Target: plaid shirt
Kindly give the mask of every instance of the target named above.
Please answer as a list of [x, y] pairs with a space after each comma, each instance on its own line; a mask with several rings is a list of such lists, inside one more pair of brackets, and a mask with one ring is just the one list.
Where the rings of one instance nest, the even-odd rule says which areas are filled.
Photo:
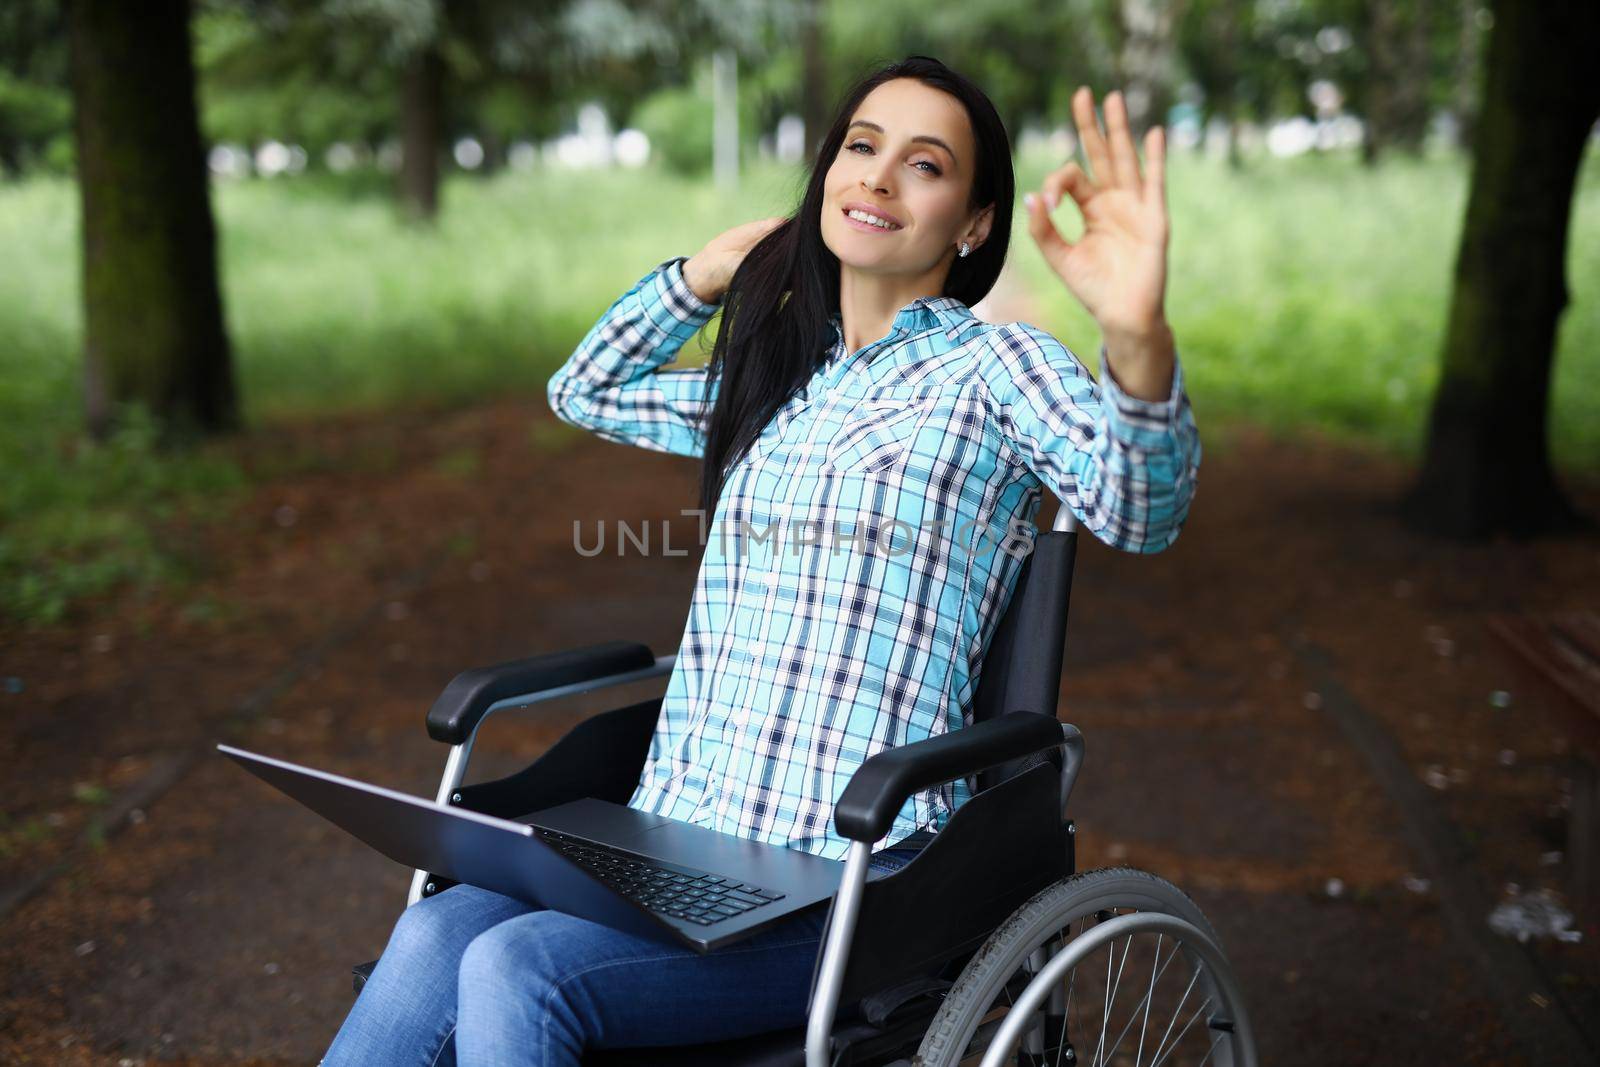
[[[983, 656], [1027, 553], [1044, 487], [1057, 494], [1096, 538], [1130, 552], [1158, 552], [1176, 539], [1195, 487], [1201, 448], [1179, 366], [1168, 398], [1151, 402], [1123, 394], [1106, 370], [1103, 346], [1099, 384], [1059, 340], [1029, 323], [985, 323], [954, 297], [916, 298], [899, 311], [887, 336], [849, 355], [835, 312], [829, 361], [771, 420], [726, 479], [714, 517], [701, 521], [705, 547], [684, 633], [645, 766], [629, 806], [761, 841], [841, 859], [849, 846], [831, 825], [834, 804], [858, 765], [875, 753], [967, 726]], [[664, 367], [721, 306], [700, 301], [683, 280], [681, 255], [661, 263], [611, 305], [548, 384], [549, 403], [560, 418], [612, 441], [688, 456], [703, 456], [705, 368]], [[941, 828], [974, 787], [968, 779], [913, 796], [897, 815], [888, 843], [926, 827]]]

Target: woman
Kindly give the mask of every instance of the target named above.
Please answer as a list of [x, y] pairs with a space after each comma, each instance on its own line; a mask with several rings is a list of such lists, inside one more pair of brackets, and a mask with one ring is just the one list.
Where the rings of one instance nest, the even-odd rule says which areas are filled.
[[[798, 213], [732, 228], [692, 257], [667, 259], [611, 305], [549, 385], [555, 413], [608, 439], [702, 458], [701, 505], [713, 518], [688, 622], [632, 807], [836, 859], [848, 848], [831, 826], [832, 806], [852, 773], [872, 753], [963, 727], [985, 648], [1014, 587], [1045, 485], [1101, 540], [1129, 551], [1157, 552], [1176, 538], [1192, 495], [1201, 451], [1163, 308], [1167, 235], [1161, 131], [1150, 132], [1143, 178], [1120, 93], [1106, 99], [1108, 138], [1100, 132], [1087, 88], [1074, 96], [1074, 114], [1094, 178], [1069, 162], [1026, 199], [1029, 230], [1055, 271], [1104, 331], [1100, 384], [1057, 339], [1029, 324], [988, 325], [968, 310], [992, 287], [1005, 256], [1013, 191], [1009, 141], [992, 105], [974, 85], [933, 59], [913, 57], [872, 74], [851, 91], [825, 138]], [[579, 1064], [583, 1048], [701, 1043], [801, 1024], [825, 912], [814, 910], [704, 957], [462, 885], [408, 908], [325, 1063]], [[908, 861], [971, 793], [961, 780], [910, 799], [873, 862], [880, 875]], [[721, 306], [722, 325], [706, 368], [662, 368]], [[1063, 192], [1075, 200], [1087, 223], [1080, 241], [1065, 242], [1048, 217]]]

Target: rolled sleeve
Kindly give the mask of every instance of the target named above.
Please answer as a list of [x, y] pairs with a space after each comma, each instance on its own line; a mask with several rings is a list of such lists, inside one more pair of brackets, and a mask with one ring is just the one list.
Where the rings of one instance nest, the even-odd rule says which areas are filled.
[[1161, 400], [1150, 400], [1133, 396], [1125, 392], [1117, 382], [1111, 369], [1106, 346], [1102, 343], [1100, 350], [1100, 369], [1099, 382], [1106, 407], [1106, 423], [1109, 432], [1126, 442], [1142, 448], [1160, 448], [1168, 441], [1186, 405], [1186, 391], [1182, 363], [1175, 355], [1171, 388], [1167, 397]]
[[1046, 331], [1021, 323], [997, 329], [981, 363], [981, 375], [996, 426], [1011, 452], [1063, 501], [1094, 536], [1113, 547], [1142, 554], [1160, 551], [1175, 541], [1185, 520], [1197, 480], [1201, 448], [1180, 365], [1175, 361], [1172, 388], [1167, 399], [1152, 401], [1130, 396], [1114, 382], [1102, 347], [1100, 381], [1095, 381], [1074, 354]]
[[650, 290], [644, 302], [651, 322], [666, 343], [675, 342], [674, 352], [712, 318], [721, 305], [702, 301], [687, 283], [683, 271], [683, 265], [689, 257], [677, 256], [660, 264], [649, 277], [648, 286]]
[[719, 389], [714, 380], [707, 394], [707, 367], [667, 368], [684, 344], [712, 318], [721, 305], [700, 300], [685, 281], [681, 267], [688, 257], [676, 256], [654, 267], [606, 310], [546, 387], [551, 409], [559, 418], [615, 442], [690, 456], [703, 455], [705, 422]]

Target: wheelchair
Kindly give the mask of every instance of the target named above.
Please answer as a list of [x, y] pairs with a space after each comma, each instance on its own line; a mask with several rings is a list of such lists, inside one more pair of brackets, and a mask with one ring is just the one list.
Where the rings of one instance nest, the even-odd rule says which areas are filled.
[[[878, 753], [859, 766], [835, 805], [835, 826], [851, 842], [814, 966], [806, 1025], [727, 1041], [689, 1046], [589, 1050], [583, 1062], [594, 1067], [795, 1067], [1134, 1064], [1144, 1067], [1255, 1067], [1257, 1056], [1242, 994], [1216, 934], [1196, 904], [1174, 884], [1129, 866], [1077, 871], [1068, 802], [1085, 754], [1080, 730], [1055, 718], [1078, 530], [1070, 510], [1062, 504], [1050, 532], [1039, 531], [984, 659], [970, 727]], [[659, 713], [660, 697], [593, 715], [572, 728], [529, 767], [509, 777], [466, 786], [465, 776], [476, 733], [490, 713], [671, 673], [675, 656], [657, 657], [643, 644], [612, 641], [464, 672], [450, 683], [427, 714], [428, 734], [450, 746], [437, 801], [509, 819], [589, 796], [626, 805], [640, 776]], [[920, 853], [890, 875], [867, 879], [870, 855], [907, 798], [962, 776], [976, 788]], [[408, 905], [455, 884], [425, 870], [414, 873]], [[376, 961], [354, 967], [357, 995]]]

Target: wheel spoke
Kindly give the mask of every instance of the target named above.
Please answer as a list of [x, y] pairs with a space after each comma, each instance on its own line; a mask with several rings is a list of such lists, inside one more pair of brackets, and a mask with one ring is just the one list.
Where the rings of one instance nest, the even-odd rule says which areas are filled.
[[[1104, 1048], [1107, 1027], [1109, 1022], [1110, 998], [1107, 997], [1103, 1006], [1100, 1035], [1090, 1067], [1098, 1067], [1101, 1063], [1101, 1053]], [[1105, 988], [1108, 992], [1111, 988], [1111, 969], [1115, 956], [1115, 948], [1114, 944], [1109, 947], [1107, 959], [1107, 966]]]
[[1172, 1047], [1162, 1059], [1153, 1061], [1151, 1067], [1159, 1067], [1164, 1060], [1175, 1052], [1181, 1043], [1182, 1039], [1200, 1013], [1206, 1009], [1211, 1003], [1211, 997], [1208, 998], [1198, 1007], [1180, 1032]]
[[[1135, 1004], [1130, 1015], [1130, 1019], [1116, 1039], [1111, 1049], [1106, 1056], [1108, 1062], [1112, 1057], [1137, 1016], [1141, 1007], [1145, 1009], [1145, 1025], [1147, 1025], [1150, 1004], [1153, 999], [1154, 988], [1176, 954], [1168, 956], [1166, 963], [1157, 972], [1153, 961], [1153, 971], [1150, 991]], [[1160, 939], [1163, 935], [1158, 934], [1158, 939], [1155, 960], [1160, 961]], [[1144, 1031], [1143, 1025], [1141, 1029], [1140, 1055], [1141, 1059]]]
[[[1067, 1002], [1063, 1022], [1063, 1028], [1064, 1036], [1070, 1033], [1068, 1028], [1073, 1016], [1073, 1002], [1077, 967], [1074, 966], [1069, 975]], [[1068, 925], [1069, 943], [1072, 937], [1070, 921]], [[1082, 929], [1078, 932], [1081, 936]]]
[[1155, 965], [1160, 961], [1162, 935], [1158, 933], [1155, 957], [1152, 966], [1152, 977], [1149, 990], [1146, 995], [1145, 1004], [1145, 1017], [1141, 1027], [1140, 1040], [1136, 1056], [1135, 1067], [1139, 1067], [1142, 1062], [1142, 1051], [1147, 1031], [1150, 1005], [1153, 1001], [1153, 993], [1160, 974], [1164, 972], [1164, 967], [1158, 972]]
[[[1068, 1026], [1070, 1019], [1072, 993], [1070, 979], [1067, 1001], [1067, 1006], [1063, 1014], [1061, 1032], [1056, 1042], [1057, 1056], [1057, 1062], [1059, 1065], [1062, 1050], [1068, 1042]], [[1073, 967], [1070, 977], [1075, 978], [1076, 967]]]
[[[1122, 942], [1122, 963], [1117, 964], [1117, 982], [1110, 981], [1110, 961], [1117, 957], [1117, 945], [1110, 946], [1110, 956], [1106, 961], [1106, 1010], [1101, 1015], [1101, 1037], [1098, 1048], [1094, 1049], [1094, 1063], [1099, 1064], [1109, 1064], [1110, 1058], [1118, 1049], [1114, 1042], [1107, 1050], [1106, 1045], [1106, 1031], [1110, 1026], [1110, 1011], [1117, 1006], [1117, 990], [1122, 989], [1122, 974], [1128, 963], [1128, 953], [1133, 952], [1133, 934], [1128, 934]], [[1129, 1030], [1123, 1027], [1123, 1033]]]
[[1201, 973], [1201, 969], [1197, 966], [1173, 1014], [1173, 1018], [1169, 1022], [1161, 1040], [1155, 1051], [1151, 1067], [1158, 1067], [1162, 1057], [1162, 1050], [1165, 1046], [1167, 1037], [1171, 1034], [1171, 1030], [1181, 1012], [1189, 994], [1192, 990]]

